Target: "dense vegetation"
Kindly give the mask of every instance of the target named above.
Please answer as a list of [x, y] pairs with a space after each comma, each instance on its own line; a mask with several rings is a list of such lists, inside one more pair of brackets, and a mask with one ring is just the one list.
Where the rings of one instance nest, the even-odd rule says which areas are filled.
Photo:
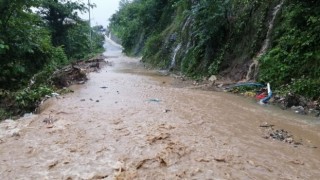
[[[99, 26], [91, 28], [88, 22], [81, 19], [77, 13], [87, 11], [88, 7], [83, 3], [66, 0], [0, 0], [0, 104], [0, 118], [5, 113], [3, 109], [9, 110], [11, 109], [29, 110], [34, 110], [35, 102], [43, 96], [52, 92], [52, 88], [48, 82], [48, 78], [54, 70], [76, 59], [80, 59], [103, 50], [103, 45], [104, 37], [102, 33], [102, 27]], [[93, 41], [90, 41], [89, 32], [92, 31]]]
[[195, 78], [203, 76], [218, 75], [238, 81], [245, 79], [250, 65], [261, 49], [266, 39], [270, 21], [274, 15], [274, 10], [277, 5], [283, 4], [276, 18], [270, 34], [270, 44], [266, 52], [258, 59], [259, 64], [257, 80], [263, 82], [271, 82], [273, 88], [286, 92], [290, 92], [316, 99], [320, 97], [320, 50], [319, 46], [320, 34], [320, 2], [314, 0], [310, 1], [296, 0], [289, 1], [273, 0], [190, 0], [136, 0], [130, 1], [122, 0], [120, 9], [111, 19], [110, 30], [122, 40], [126, 53], [133, 55], [143, 55], [143, 61], [158, 67], [180, 71], [185, 74]]

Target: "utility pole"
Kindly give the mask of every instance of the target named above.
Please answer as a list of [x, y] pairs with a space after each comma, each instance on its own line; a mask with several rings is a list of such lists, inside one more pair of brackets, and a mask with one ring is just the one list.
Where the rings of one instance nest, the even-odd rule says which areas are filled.
[[89, 32], [90, 30], [89, 34], [90, 38], [89, 36], [90, 40], [90, 49], [92, 52], [92, 37], [91, 22], [91, 7], [90, 0], [88, 0], [89, 14]]

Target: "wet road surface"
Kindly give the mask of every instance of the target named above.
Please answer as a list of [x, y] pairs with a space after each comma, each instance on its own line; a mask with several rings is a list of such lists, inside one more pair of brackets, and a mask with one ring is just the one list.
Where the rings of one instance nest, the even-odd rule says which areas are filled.
[[[111, 44], [106, 43], [108, 60], [113, 63], [112, 67], [106, 67], [99, 72], [90, 74], [90, 79], [85, 85], [73, 86], [75, 92], [56, 98], [52, 98], [43, 104], [41, 114], [29, 116], [16, 121], [7, 120], [0, 124], [0, 176], [2, 180], [9, 179], [193, 179], [320, 179], [320, 127], [318, 121], [304, 116], [299, 116], [270, 107], [260, 107], [253, 100], [221, 92], [203, 91], [182, 86], [177, 79], [144, 69], [139, 60], [122, 56], [120, 48]], [[292, 134], [295, 139], [302, 140], [302, 145], [294, 145], [270, 139], [264, 139], [264, 129], [258, 126], [266, 122], [275, 125], [274, 128], [284, 129]], [[48, 125], [42, 121], [46, 119], [52, 119], [54, 124]]]

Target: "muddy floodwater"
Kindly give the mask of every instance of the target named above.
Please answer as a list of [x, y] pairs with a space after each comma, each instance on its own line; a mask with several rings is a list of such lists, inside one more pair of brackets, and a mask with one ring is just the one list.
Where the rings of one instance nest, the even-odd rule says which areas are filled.
[[[42, 105], [40, 114], [27, 116], [15, 121], [7, 120], [0, 123], [0, 179], [144, 179], [148, 180], [167, 179], [320, 179], [320, 126], [319, 120], [304, 116], [297, 115], [268, 106], [260, 106], [254, 100], [223, 92], [205, 91], [197, 89], [171, 76], [164, 76], [156, 71], [144, 69], [138, 59], [130, 58], [121, 55], [121, 49], [111, 43], [107, 42], [107, 60], [114, 65], [103, 68], [99, 73], [91, 73], [86, 84], [71, 87], [76, 92], [49, 99]], [[290, 143], [269, 138], [265, 125], [271, 125], [275, 129], [283, 129], [292, 135]]]

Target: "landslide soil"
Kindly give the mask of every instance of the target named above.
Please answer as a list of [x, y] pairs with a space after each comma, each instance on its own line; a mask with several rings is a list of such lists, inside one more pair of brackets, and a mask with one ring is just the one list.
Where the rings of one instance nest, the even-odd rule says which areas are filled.
[[[42, 105], [40, 114], [22, 118], [16, 121], [6, 120], [0, 124], [0, 176], [2, 180], [9, 179], [320, 179], [320, 123], [316, 120], [309, 117], [295, 115], [269, 106], [261, 106], [249, 99], [221, 92], [204, 91], [191, 88], [188, 84], [170, 76], [162, 76], [155, 71], [145, 70], [138, 60], [121, 55], [121, 49], [107, 41], [106, 46], [107, 50], [106, 54], [108, 62], [112, 61], [113, 66], [104, 68], [99, 72], [90, 73], [87, 84], [71, 86], [75, 92], [67, 95], [49, 99]], [[264, 125], [272, 124], [274, 129], [283, 129], [291, 134], [295, 141], [299, 141], [299, 144], [287, 143], [270, 138], [266, 138]]]

